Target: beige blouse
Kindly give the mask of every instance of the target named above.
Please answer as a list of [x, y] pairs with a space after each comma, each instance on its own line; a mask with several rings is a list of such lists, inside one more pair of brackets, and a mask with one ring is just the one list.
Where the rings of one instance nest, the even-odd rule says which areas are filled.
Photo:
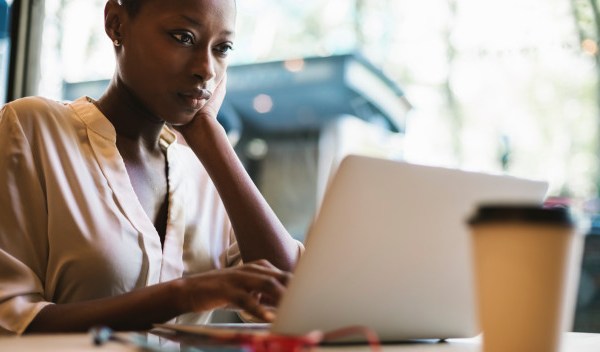
[[[144, 211], [132, 187], [123, 161], [116, 147], [116, 133], [113, 126], [88, 98], [81, 98], [70, 104], [64, 104], [33, 96], [7, 104], [0, 113], [0, 334], [21, 334], [39, 311], [48, 304], [74, 302], [116, 295], [141, 287], [167, 281], [188, 274], [234, 265], [241, 259], [232, 229], [219, 196], [200, 162], [190, 149], [175, 142], [175, 135], [165, 127], [161, 136], [161, 143], [166, 152], [168, 164], [169, 198], [168, 222], [164, 250], [153, 224]], [[206, 313], [187, 317], [203, 323], [209, 318]]]

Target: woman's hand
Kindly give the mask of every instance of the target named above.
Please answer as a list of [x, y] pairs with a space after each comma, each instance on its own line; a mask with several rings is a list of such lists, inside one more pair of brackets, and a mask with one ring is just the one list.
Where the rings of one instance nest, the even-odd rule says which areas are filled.
[[216, 122], [217, 116], [226, 94], [227, 76], [225, 75], [216, 87], [211, 96], [190, 122], [183, 125], [173, 126], [176, 130], [180, 132], [186, 140], [194, 133], [201, 132], [197, 130], [212, 125], [216, 125], [221, 126], [217, 123], [209, 123], [207, 126], [206, 122]]
[[226, 92], [227, 79], [227, 75], [225, 74], [222, 79], [217, 85], [210, 98], [206, 103], [198, 112], [194, 118], [194, 120], [203, 117], [208, 118], [212, 118], [216, 119], [219, 110], [223, 102]]
[[226, 94], [227, 75], [225, 75], [213, 92], [210, 99], [206, 103], [196, 114], [190, 122], [183, 125], [173, 126], [181, 135], [185, 141], [185, 144], [191, 146], [202, 162], [201, 155], [203, 151], [209, 151], [216, 147], [219, 143], [229, 143], [227, 136], [224, 129], [217, 120], [217, 115]]
[[275, 317], [272, 307], [279, 303], [292, 274], [279, 270], [264, 259], [237, 267], [213, 271], [188, 277], [181, 279], [186, 310], [199, 312], [231, 305], [244, 310], [257, 318], [267, 321], [272, 321]]
[[291, 275], [276, 268], [264, 259], [238, 267], [204, 273], [141, 288], [119, 295], [93, 300], [62, 304], [49, 304], [42, 309], [27, 328], [27, 332], [63, 332], [86, 331], [95, 325], [105, 325], [117, 330], [133, 331], [151, 329], [154, 323], [164, 322], [185, 313], [202, 311], [232, 305], [243, 309], [254, 316], [265, 321], [272, 321], [275, 316], [270, 306], [278, 303], [284, 292]]

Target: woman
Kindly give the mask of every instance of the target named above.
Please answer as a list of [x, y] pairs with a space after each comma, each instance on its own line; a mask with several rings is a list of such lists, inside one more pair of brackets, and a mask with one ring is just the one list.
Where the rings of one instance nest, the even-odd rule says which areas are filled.
[[[82, 331], [101, 323], [116, 329], [139, 330], [170, 319], [206, 321], [207, 314], [180, 316], [185, 313], [200, 313], [228, 305], [236, 306], [261, 319], [271, 320], [275, 317], [266, 304], [276, 304], [303, 247], [288, 235], [249, 178], [215, 118], [225, 94], [227, 56], [233, 45], [236, 9], [234, 0], [108, 0], [104, 13], [106, 33], [113, 42], [118, 65], [108, 88], [98, 102], [86, 97], [66, 105], [39, 98], [26, 98], [7, 104], [0, 115], [0, 314], [0, 331], [5, 333]], [[176, 126], [192, 150], [176, 143], [174, 134], [164, 124]]]

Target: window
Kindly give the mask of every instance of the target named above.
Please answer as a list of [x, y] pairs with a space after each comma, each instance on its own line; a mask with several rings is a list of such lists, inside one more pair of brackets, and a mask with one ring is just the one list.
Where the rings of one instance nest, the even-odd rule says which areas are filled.
[[65, 99], [65, 87], [70, 83], [90, 82], [109, 79], [112, 75], [114, 67], [114, 58], [111, 44], [104, 31], [103, 16], [104, 0], [45, 0], [45, 16], [42, 45], [41, 75], [37, 94], [60, 101]]
[[[594, 61], [598, 53], [594, 38], [583, 38], [578, 35], [576, 9], [583, 2], [564, 0], [514, 0], [497, 2], [465, 0], [358, 0], [354, 1], [338, 0], [255, 0], [238, 2], [238, 32], [231, 63], [244, 63], [336, 54], [360, 51], [404, 90], [414, 109], [408, 123], [403, 155], [410, 161], [459, 167], [545, 179], [551, 182], [551, 195], [591, 199], [598, 194], [597, 127], [597, 69]], [[63, 100], [64, 86], [68, 83], [104, 80], [111, 78], [114, 60], [112, 49], [103, 29], [102, 18], [104, 0], [47, 0], [39, 94]]]
[[12, 0], [0, 0], [0, 104], [5, 103], [7, 98], [8, 74], [9, 70], [10, 46], [10, 12]]

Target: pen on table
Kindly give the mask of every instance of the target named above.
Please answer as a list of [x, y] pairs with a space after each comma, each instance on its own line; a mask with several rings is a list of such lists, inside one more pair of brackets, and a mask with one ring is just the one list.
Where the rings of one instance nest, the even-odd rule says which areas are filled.
[[90, 329], [89, 332], [92, 336], [93, 345], [101, 346], [110, 341], [122, 344], [133, 346], [142, 351], [155, 352], [213, 352], [217, 351], [222, 352], [247, 352], [247, 349], [242, 347], [230, 347], [218, 346], [197, 348], [188, 346], [177, 348], [171, 348], [149, 343], [143, 337], [134, 335], [129, 338], [125, 338], [115, 334], [111, 328], [104, 326], [95, 326]]
[[[101, 346], [110, 341], [133, 346], [144, 351], [174, 351], [176, 350], [162, 347], [158, 345], [150, 344], [143, 339], [130, 337], [131, 338], [125, 338], [115, 334], [111, 328], [104, 326], [94, 326], [89, 331], [92, 336], [93, 345]], [[202, 352], [198, 349], [191, 349], [184, 349], [190, 352], [195, 351]]]

